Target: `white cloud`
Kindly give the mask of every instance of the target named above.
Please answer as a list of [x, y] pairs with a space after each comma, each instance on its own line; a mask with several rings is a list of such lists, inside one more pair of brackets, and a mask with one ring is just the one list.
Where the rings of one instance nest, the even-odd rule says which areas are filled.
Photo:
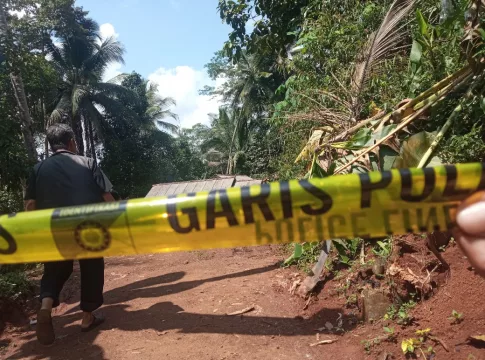
[[102, 39], [105, 39], [111, 36], [118, 38], [119, 34], [117, 33], [116, 32], [113, 25], [109, 23], [103, 23], [99, 28], [100, 35]]
[[[166, 97], [171, 97], [176, 101], [177, 105], [171, 109], [179, 116], [179, 125], [183, 127], [190, 127], [198, 123], [202, 123], [209, 124], [210, 119], [208, 115], [212, 113], [216, 114], [221, 103], [219, 99], [208, 96], [199, 95], [198, 91], [208, 85], [218, 86], [224, 82], [223, 78], [214, 82], [208, 76], [205, 71], [197, 70], [188, 66], [178, 66], [174, 68], [167, 68], [161, 67], [148, 76], [149, 80], [157, 84], [160, 95]], [[122, 73], [123, 64], [115, 63], [108, 66], [103, 77], [105, 82]], [[100, 26], [100, 35], [103, 40], [112, 35], [117, 39], [119, 35], [112, 24], [106, 23]], [[179, 5], [177, 0], [170, 0], [173, 6]]]
[[[123, 66], [121, 63], [111, 63], [104, 72], [103, 77], [103, 81], [108, 81], [116, 76], [121, 74]], [[100, 26], [99, 30], [102, 41], [109, 37], [113, 37], [117, 39], [119, 35], [115, 30], [114, 26], [109, 23], [105, 23]]]
[[199, 95], [198, 91], [206, 85], [218, 85], [219, 81], [215, 83], [208, 76], [204, 71], [196, 70], [188, 66], [177, 66], [176, 68], [168, 69], [161, 67], [147, 77], [150, 81], [157, 84], [160, 95], [167, 97], [173, 97], [177, 104], [173, 110], [179, 117], [181, 127], [190, 127], [198, 123], [202, 123], [209, 124], [209, 119], [208, 114], [217, 113], [220, 105], [220, 99], [214, 98], [210, 96]]

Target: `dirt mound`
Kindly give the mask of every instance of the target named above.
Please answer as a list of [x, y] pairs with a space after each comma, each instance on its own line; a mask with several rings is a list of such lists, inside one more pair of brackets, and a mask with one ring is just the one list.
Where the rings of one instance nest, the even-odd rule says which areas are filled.
[[[342, 340], [361, 348], [362, 358], [379, 359], [398, 359], [405, 358], [401, 349], [403, 340], [422, 340], [422, 345], [416, 342], [414, 353], [407, 356], [431, 359], [485, 359], [485, 350], [480, 348], [480, 343], [470, 344], [469, 336], [485, 335], [485, 281], [474, 273], [467, 260], [453, 241], [442, 255], [451, 267], [450, 271], [440, 264], [434, 255], [430, 252], [421, 236], [409, 235], [395, 239], [394, 250], [386, 265], [387, 271], [385, 276], [375, 276], [372, 265], [357, 265], [327, 281], [317, 300], [309, 306], [306, 316], [310, 318], [317, 312], [328, 306], [329, 302], [334, 306], [342, 306], [345, 310], [344, 317], [354, 316], [358, 318], [359, 324], [356, 329], [349, 332], [341, 332]], [[375, 289], [388, 295], [388, 300], [392, 305], [383, 318], [366, 323], [364, 318], [365, 308], [363, 299], [366, 289]], [[329, 318], [321, 321], [336, 321]]]

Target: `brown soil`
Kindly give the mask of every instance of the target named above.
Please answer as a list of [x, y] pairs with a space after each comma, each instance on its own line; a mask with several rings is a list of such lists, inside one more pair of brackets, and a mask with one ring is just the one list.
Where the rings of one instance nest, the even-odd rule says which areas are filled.
[[[347, 304], [352, 286], [358, 296], [362, 287], [379, 282], [379, 286], [388, 287], [389, 280], [377, 279], [364, 269], [342, 272], [333, 279], [325, 279], [319, 292], [304, 311], [306, 301], [290, 294], [289, 290], [294, 282], [303, 276], [294, 269], [281, 269], [278, 263], [283, 258], [278, 248], [265, 247], [115, 258], [106, 259], [105, 304], [100, 310], [108, 319], [99, 329], [89, 333], [80, 333], [78, 301], [78, 287], [79, 273], [75, 272], [63, 292], [64, 303], [55, 310], [55, 325], [57, 340], [53, 346], [46, 348], [36, 342], [33, 328], [28, 321], [36, 316], [20, 316], [18, 310], [12, 311], [12, 317], [1, 315], [10, 319], [0, 338], [0, 359], [215, 359], [404, 359], [400, 346], [403, 339], [414, 337], [417, 329], [432, 328], [432, 333], [448, 347], [449, 353], [440, 345], [428, 340], [427, 345], [432, 345], [437, 355], [432, 359], [485, 359], [485, 350], [467, 344], [467, 338], [471, 335], [485, 334], [485, 282], [471, 271], [467, 262], [456, 246], [450, 246], [443, 255], [451, 265], [451, 276], [437, 267], [430, 277], [431, 289], [426, 294], [429, 299], [420, 301], [412, 312], [414, 324], [404, 327], [387, 320], [365, 325], [360, 322], [360, 312], [357, 306]], [[410, 268], [416, 275], [426, 275], [426, 268], [434, 269], [433, 258], [425, 248], [421, 238], [407, 237], [396, 248], [395, 260], [402, 269]], [[365, 352], [363, 342], [384, 336], [383, 326], [395, 327], [397, 342], [380, 341]], [[451, 324], [449, 318], [453, 309], [463, 314], [463, 321], [459, 324]], [[230, 316], [226, 314], [253, 306], [253, 310], [242, 315]], [[337, 339], [333, 344], [310, 346], [318, 340]], [[338, 291], [347, 278], [353, 284], [346, 292]], [[397, 284], [403, 297], [408, 296], [410, 291], [404, 284]], [[328, 322], [335, 327], [330, 331], [321, 329]], [[344, 332], [334, 331], [340, 319]]]

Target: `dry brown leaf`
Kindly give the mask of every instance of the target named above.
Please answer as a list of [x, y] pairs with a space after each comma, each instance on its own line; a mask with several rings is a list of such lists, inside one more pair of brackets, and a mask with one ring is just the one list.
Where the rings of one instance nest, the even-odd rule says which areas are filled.
[[476, 335], [474, 336], [469, 336], [468, 339], [471, 343], [472, 342], [479, 344], [483, 346], [485, 346], [485, 335]]
[[387, 274], [391, 276], [397, 276], [403, 280], [411, 284], [417, 289], [421, 291], [421, 293], [425, 294], [429, 293], [432, 289], [431, 282], [431, 275], [429, 272], [427, 276], [419, 276], [415, 274], [412, 270], [408, 268], [405, 270], [401, 268], [396, 264], [392, 264], [387, 270]]
[[254, 305], [249, 307], [245, 308], [241, 310], [230, 313], [227, 313], [228, 316], [240, 315], [251, 311], [255, 309]]
[[333, 340], [329, 339], [327, 340], [322, 340], [312, 344], [310, 344], [311, 347], [318, 346], [318, 345], [331, 344], [337, 341], [336, 339]]

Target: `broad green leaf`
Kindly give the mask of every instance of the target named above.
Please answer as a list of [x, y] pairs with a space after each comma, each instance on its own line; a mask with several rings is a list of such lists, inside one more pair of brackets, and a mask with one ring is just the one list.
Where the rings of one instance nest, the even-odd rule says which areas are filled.
[[[380, 140], [388, 135], [397, 127], [397, 124], [393, 124], [382, 127], [379, 131], [372, 134], [372, 139], [378, 141], [376, 140]], [[370, 145], [374, 144], [372, 143], [373, 144], [368, 144]]]
[[345, 145], [344, 148], [351, 150], [359, 150], [366, 147], [368, 143], [371, 139], [371, 129], [367, 128], [363, 128], [358, 131], [357, 132]]
[[428, 34], [428, 25], [423, 15], [419, 9], [418, 9], [416, 13], [417, 16], [417, 20], [421, 35], [425, 36], [426, 35]]
[[373, 145], [379, 140], [386, 136], [392, 131], [396, 128], [397, 124], [393, 124], [386, 126], [382, 127], [378, 132], [374, 132], [369, 128], [364, 128], [359, 130], [349, 141], [341, 143], [333, 143], [334, 147], [347, 149], [350, 150], [359, 150]]
[[325, 178], [329, 176], [333, 175], [335, 169], [337, 164], [334, 162], [332, 162], [328, 170], [329, 171], [325, 171], [319, 164], [317, 160], [317, 156], [315, 156], [313, 162], [313, 163], [309, 177], [310, 178]]
[[395, 162], [399, 155], [399, 154], [394, 151], [390, 147], [381, 145], [379, 149], [379, 153], [380, 167], [381, 171], [389, 170], [393, 168]]
[[[404, 141], [401, 147], [400, 156], [396, 158], [394, 165], [395, 168], [408, 168], [417, 167], [421, 159], [426, 152], [429, 148], [433, 141], [436, 135], [436, 132], [430, 133], [424, 131], [413, 135]], [[433, 157], [426, 166], [434, 166], [441, 165], [441, 161], [437, 157]]]
[[295, 260], [297, 260], [302, 256], [303, 252], [303, 248], [301, 244], [297, 243], [295, 243], [294, 246], [294, 251], [292, 255], [284, 261], [284, 265], [288, 265], [292, 263]]
[[410, 59], [411, 63], [417, 64], [420, 63], [422, 55], [422, 46], [419, 42], [415, 41], [413, 41], [410, 55]]

